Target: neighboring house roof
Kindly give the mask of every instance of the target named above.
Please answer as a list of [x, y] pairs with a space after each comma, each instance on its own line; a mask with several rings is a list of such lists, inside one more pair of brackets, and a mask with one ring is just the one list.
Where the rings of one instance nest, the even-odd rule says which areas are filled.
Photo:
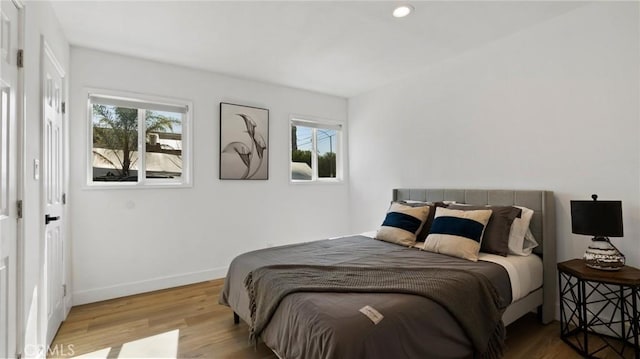
[[[181, 156], [167, 153], [147, 152], [145, 158], [146, 164], [145, 166], [147, 171], [160, 172], [181, 173], [183, 165]], [[109, 169], [117, 169], [110, 163], [119, 164], [120, 162], [119, 158], [123, 158], [123, 152], [120, 150], [114, 151], [102, 148], [94, 148], [93, 159], [92, 161], [93, 167]], [[131, 156], [133, 160], [137, 162], [138, 155], [137, 151], [134, 151]], [[133, 167], [137, 170], [137, 165]]]
[[291, 162], [291, 179], [296, 180], [312, 180], [312, 169], [307, 163], [303, 162]]

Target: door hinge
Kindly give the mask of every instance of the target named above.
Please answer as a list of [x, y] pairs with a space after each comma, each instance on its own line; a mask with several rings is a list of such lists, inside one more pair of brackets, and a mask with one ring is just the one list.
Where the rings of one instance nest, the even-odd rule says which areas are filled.
[[66, 297], [67, 295], [67, 288], [66, 284], [64, 284], [62, 285], [63, 291], [63, 297]]
[[62, 102], [61, 104], [61, 108], [62, 114], [65, 114], [66, 112], [66, 102]]
[[17, 217], [18, 219], [22, 219], [23, 215], [23, 202], [22, 200], [18, 200], [17, 203]]
[[18, 49], [17, 54], [17, 67], [19, 68], [23, 68], [24, 66], [24, 50], [22, 49]]
[[62, 194], [62, 198], [61, 200], [63, 205], [67, 204], [66, 203], [66, 193], [64, 193]]

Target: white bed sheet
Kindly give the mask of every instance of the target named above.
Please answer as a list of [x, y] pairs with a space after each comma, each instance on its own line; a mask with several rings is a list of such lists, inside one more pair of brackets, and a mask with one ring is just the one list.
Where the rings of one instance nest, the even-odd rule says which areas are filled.
[[526, 256], [509, 255], [505, 257], [497, 255], [484, 253], [479, 253], [479, 260], [492, 262], [503, 266], [509, 275], [512, 291], [512, 303], [524, 297], [541, 287], [543, 282], [543, 263], [541, 258], [537, 255], [533, 254]]
[[[543, 282], [543, 263], [541, 258], [534, 254], [527, 256], [508, 255], [507, 257], [480, 252], [479, 255], [479, 260], [495, 263], [502, 266], [507, 272], [510, 279], [512, 291], [512, 303], [524, 297], [541, 287]], [[359, 234], [371, 238], [375, 237], [376, 231], [369, 231]]]

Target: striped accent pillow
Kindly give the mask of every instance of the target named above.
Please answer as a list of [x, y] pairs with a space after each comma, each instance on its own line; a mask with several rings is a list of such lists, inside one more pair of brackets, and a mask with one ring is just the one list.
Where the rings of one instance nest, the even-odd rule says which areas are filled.
[[440, 253], [473, 261], [477, 261], [483, 234], [486, 226], [492, 214], [492, 210], [472, 210], [466, 211], [443, 208], [437, 208], [434, 220], [424, 245], [423, 249], [432, 252]]
[[416, 207], [396, 202], [393, 201], [380, 228], [377, 232], [375, 238], [381, 240], [406, 246], [412, 246], [416, 241], [416, 236], [420, 231], [426, 220], [429, 212], [430, 206], [422, 206]]

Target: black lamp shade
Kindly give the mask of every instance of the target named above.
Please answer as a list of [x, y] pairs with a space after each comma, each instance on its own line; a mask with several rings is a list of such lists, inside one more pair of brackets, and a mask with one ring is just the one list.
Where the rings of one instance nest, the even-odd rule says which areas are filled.
[[622, 209], [621, 201], [604, 201], [594, 200], [586, 201], [570, 201], [571, 209], [572, 233], [579, 234], [596, 236], [597, 237], [623, 237], [623, 232]]

